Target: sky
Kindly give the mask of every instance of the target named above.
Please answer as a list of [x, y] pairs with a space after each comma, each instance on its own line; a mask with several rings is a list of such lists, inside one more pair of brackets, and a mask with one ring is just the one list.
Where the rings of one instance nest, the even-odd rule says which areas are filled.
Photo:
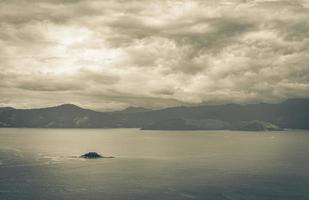
[[263, 102], [279, 102], [289, 98], [309, 98], [309, 0], [103, 0], [0, 0], [0, 106], [10, 106], [18, 108], [31, 108], [52, 106], [67, 103], [72, 103], [82, 107], [103, 111], [123, 109], [130, 106], [153, 108], [160, 108], [184, 105], [239, 103], [243, 104]]

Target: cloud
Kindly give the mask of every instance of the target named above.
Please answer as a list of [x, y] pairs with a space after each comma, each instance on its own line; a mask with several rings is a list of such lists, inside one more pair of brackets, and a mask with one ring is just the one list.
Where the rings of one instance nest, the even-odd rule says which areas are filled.
[[2, 0], [0, 4], [0, 90], [1, 94], [0, 105], [19, 107], [41, 107], [64, 103], [73, 103], [86, 107], [101, 110], [116, 110], [129, 106], [160, 107], [206, 103], [233, 103], [274, 102], [296, 97], [309, 97], [309, 27], [307, 21], [309, 17], [309, 6], [306, 0], [216, 0], [181, 0], [137, 1], [109, 0], [105, 1], [87, 0], [64, 1], [60, 0], [45, 0], [41, 1], [29, 0]]

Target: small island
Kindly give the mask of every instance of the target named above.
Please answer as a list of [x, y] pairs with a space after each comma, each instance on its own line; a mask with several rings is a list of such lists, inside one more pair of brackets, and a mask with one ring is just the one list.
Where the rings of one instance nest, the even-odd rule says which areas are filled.
[[90, 159], [95, 159], [102, 158], [104, 157], [99, 154], [95, 152], [89, 152], [80, 156], [81, 158]]
[[106, 156], [108, 157], [104, 156], [103, 156], [99, 154], [96, 152], [88, 152], [88, 153], [81, 155], [80, 158], [90, 159], [94, 159], [107, 158], [115, 158], [112, 156]]

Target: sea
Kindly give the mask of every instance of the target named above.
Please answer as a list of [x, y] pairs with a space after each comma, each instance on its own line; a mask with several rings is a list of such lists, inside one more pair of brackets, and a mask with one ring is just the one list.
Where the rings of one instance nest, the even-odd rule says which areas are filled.
[[[40, 129], [18, 128], [1, 128], [0, 133], [0, 200], [192, 200], [309, 200], [309, 131], [299, 130], [289, 130], [278, 132], [203, 131], [150, 131], [135, 129]], [[112, 156], [115, 158], [91, 159], [83, 159], [78, 156], [88, 152], [96, 152], [104, 156]]]

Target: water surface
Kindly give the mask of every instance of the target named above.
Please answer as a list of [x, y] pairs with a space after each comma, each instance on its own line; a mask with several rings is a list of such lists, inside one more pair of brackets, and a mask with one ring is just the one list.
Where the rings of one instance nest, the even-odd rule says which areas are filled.
[[[0, 129], [0, 200], [56, 200], [97, 200], [101, 199], [134, 200], [148, 200], [167, 199], [180, 200], [184, 199], [237, 200], [309, 200], [309, 131], [293, 131], [260, 133], [256, 132], [204, 131], [143, 131], [136, 129]], [[73, 158], [89, 151], [95, 151], [107, 156], [117, 157], [112, 159], [88, 160]]]

